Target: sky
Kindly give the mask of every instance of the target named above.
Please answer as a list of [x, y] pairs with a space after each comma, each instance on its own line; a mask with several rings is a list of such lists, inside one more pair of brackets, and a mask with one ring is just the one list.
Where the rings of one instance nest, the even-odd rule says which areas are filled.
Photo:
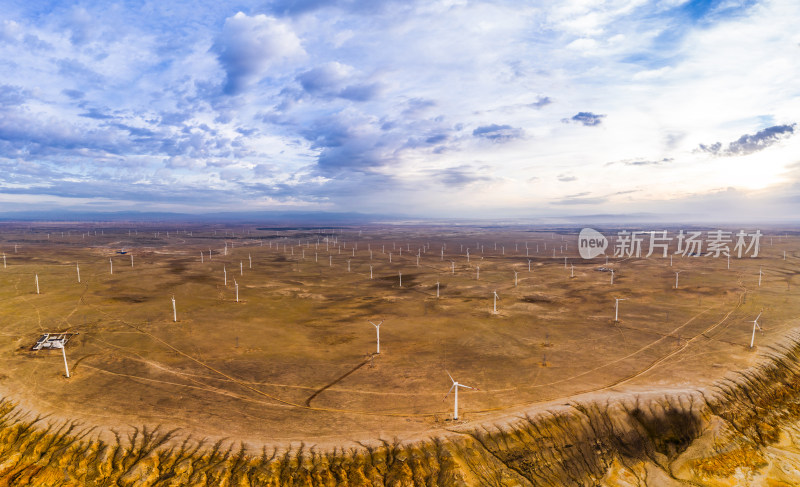
[[35, 210], [208, 212], [286, 210], [368, 213], [457, 218], [524, 218], [608, 214], [642, 214], [677, 218], [771, 220], [800, 215], [800, 1], [672, 0], [461, 1], [357, 0], [167, 1], [93, 2], [0, 0], [0, 212]]

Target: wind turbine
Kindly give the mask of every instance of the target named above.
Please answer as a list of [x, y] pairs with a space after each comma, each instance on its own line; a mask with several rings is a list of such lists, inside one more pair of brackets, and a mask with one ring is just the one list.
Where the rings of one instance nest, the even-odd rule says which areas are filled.
[[613, 285], [614, 281], [614, 276], [615, 272], [614, 269], [611, 269], [611, 285]]
[[238, 283], [234, 277], [235, 291], [236, 297], [236, 301], [238, 304], [239, 300], [238, 285]]
[[[252, 269], [252, 260], [251, 255], [252, 254], [248, 253], [249, 264], [249, 268]], [[304, 250], [303, 252], [303, 259], [304, 257]]]
[[570, 264], [571, 268], [571, 278], [574, 278], [574, 264]]
[[77, 282], [80, 283], [80, 272], [79, 265], [80, 264], [76, 263], [77, 277]]
[[497, 314], [496, 307], [496, 303], [499, 298], [499, 297], [495, 289], [493, 292], [493, 313], [496, 314]]
[[437, 293], [436, 297], [439, 298], [440, 296], [439, 290], [440, 286], [440, 284], [437, 280]]
[[174, 294], [171, 299], [173, 308], [173, 321], [176, 322], [177, 322], [176, 302], [175, 299]]
[[372, 281], [373, 277], [373, 267], [372, 265], [368, 266], [370, 267], [370, 278]]
[[763, 330], [758, 323], [758, 319], [762, 313], [761, 311], [754, 321], [752, 321], [754, 325], [753, 328], [750, 346], [750, 348], [753, 348], [756, 328], [758, 328], [758, 330], [763, 332]]
[[56, 347], [61, 349], [64, 362], [66, 377], [66, 378], [70, 378], [70, 375], [65, 352], [65, 345], [63, 341], [64, 340], [55, 343]]
[[518, 273], [515, 269], [514, 273], [515, 277], [515, 287], [517, 287], [518, 281]]
[[675, 289], [678, 289], [678, 281], [680, 272], [683, 272], [681, 271], [676, 271], [675, 274], [676, 278]]
[[36, 290], [37, 294], [41, 294], [40, 293], [39, 285], [38, 274], [35, 274], [35, 280]]
[[443, 402], [450, 393], [454, 391], [454, 413], [453, 417], [454, 421], [458, 420], [458, 391], [459, 387], [469, 389], [476, 390], [480, 389], [462, 384], [461, 384], [454, 380], [448, 371], [447, 373], [453, 384], [448, 392], [443, 399]]
[[759, 271], [759, 277], [758, 284], [759, 288], [761, 286], [762, 274], [762, 269], [760, 266]]
[[531, 259], [528, 259], [528, 272], [531, 272]]
[[134, 257], [133, 259], [133, 255], [132, 253], [130, 254], [131, 264], [132, 269], [134, 266], [134, 261], [133, 263]]
[[479, 280], [480, 276], [480, 268], [478, 265], [476, 268], [476, 280]]
[[381, 320], [381, 322], [377, 324], [369, 320], [368, 320], [376, 329], [376, 333], [377, 345], [376, 354], [380, 354], [380, 328], [381, 324], [386, 320]]
[[400, 271], [398, 272], [399, 276], [399, 287], [402, 287], [402, 272]]
[[111, 258], [109, 258], [110, 270], [110, 274], [113, 275], [113, 262]]
[[627, 300], [627, 298], [615, 298], [615, 322], [618, 322], [618, 306], [620, 301]]

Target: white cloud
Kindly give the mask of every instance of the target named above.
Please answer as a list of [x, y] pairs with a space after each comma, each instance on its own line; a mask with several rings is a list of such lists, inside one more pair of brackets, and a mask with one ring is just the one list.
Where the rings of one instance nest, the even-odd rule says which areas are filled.
[[240, 92], [249, 84], [264, 76], [269, 68], [302, 56], [305, 52], [297, 36], [288, 25], [264, 14], [249, 16], [239, 11], [233, 16], [226, 19], [218, 43], [214, 46], [220, 61], [227, 74], [226, 92], [233, 94]]

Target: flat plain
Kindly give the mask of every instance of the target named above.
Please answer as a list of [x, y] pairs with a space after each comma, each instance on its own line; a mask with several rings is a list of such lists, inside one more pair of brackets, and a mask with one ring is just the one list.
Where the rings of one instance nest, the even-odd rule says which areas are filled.
[[[798, 237], [781, 230], [764, 231], [758, 257], [726, 257], [677, 255], [674, 241], [667, 257], [604, 257], [585, 260], [577, 254], [577, 229], [457, 226], [374, 225], [337, 228], [223, 225], [41, 223], [3, 226], [0, 241], [6, 264], [0, 270], [0, 361], [0, 394], [28, 411], [82, 422], [104, 435], [142, 425], [176, 428], [192, 437], [241, 441], [252, 447], [307, 444], [324, 448], [353, 446], [393, 438], [412, 441], [484, 425], [494, 425], [586, 398], [604, 398], [617, 393], [658, 394], [701, 389], [731, 372], [753, 365], [764, 351], [800, 324]], [[60, 350], [30, 351], [41, 333], [76, 332], [65, 348], [71, 375], [67, 380]], [[450, 373], [455, 380], [479, 390], [460, 389], [458, 421], [454, 421]], [[759, 314], [762, 331], [755, 331], [755, 347], [749, 348], [754, 320]], [[376, 330], [370, 322], [380, 323], [380, 354], [376, 353]], [[615, 298], [619, 298], [619, 320], [615, 321]]]

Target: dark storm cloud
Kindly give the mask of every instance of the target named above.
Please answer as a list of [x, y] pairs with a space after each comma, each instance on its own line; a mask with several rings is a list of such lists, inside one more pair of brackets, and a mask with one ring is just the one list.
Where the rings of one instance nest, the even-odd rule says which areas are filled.
[[585, 126], [595, 126], [599, 125], [606, 116], [605, 114], [595, 114], [591, 112], [580, 112], [570, 118], [561, 119], [563, 123], [571, 123], [569, 122], [579, 123]]
[[745, 155], [763, 150], [780, 141], [793, 135], [795, 124], [788, 125], [777, 125], [766, 128], [754, 134], [746, 134], [731, 142], [725, 147], [722, 143], [718, 142], [708, 145], [700, 143], [698, 151], [710, 153], [714, 155], [726, 156]]
[[523, 130], [519, 128], [515, 128], [509, 125], [504, 125], [493, 124], [485, 126], [481, 126], [473, 130], [472, 135], [478, 137], [484, 138], [496, 142], [503, 142], [515, 139], [521, 138], [524, 134]]

